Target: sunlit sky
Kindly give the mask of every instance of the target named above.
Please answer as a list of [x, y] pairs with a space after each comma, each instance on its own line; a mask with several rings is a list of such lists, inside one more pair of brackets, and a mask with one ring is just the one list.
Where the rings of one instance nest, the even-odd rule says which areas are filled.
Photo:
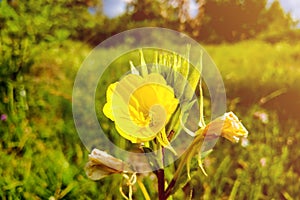
[[[131, 0], [103, 0], [104, 12], [107, 16], [112, 17], [113, 17], [117, 16], [121, 14], [125, 11], [126, 3], [127, 2]], [[283, 8], [286, 12], [290, 12], [292, 17], [295, 19], [300, 20], [300, 0], [279, 0]], [[196, 14], [197, 13], [197, 9], [196, 5], [193, 0], [191, 0], [190, 10], [192, 16]], [[275, 0], [268, 0], [269, 4]]]

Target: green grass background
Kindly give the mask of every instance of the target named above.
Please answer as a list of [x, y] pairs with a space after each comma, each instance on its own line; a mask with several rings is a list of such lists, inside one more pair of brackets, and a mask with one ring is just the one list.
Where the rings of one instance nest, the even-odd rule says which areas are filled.
[[[203, 161], [209, 177], [205, 177], [199, 169], [193, 167], [192, 180], [174, 195], [172, 199], [182, 199], [193, 190], [193, 199], [297, 199], [300, 195], [300, 153], [299, 149], [300, 133], [300, 52], [300, 44], [283, 42], [271, 44], [257, 40], [253, 40], [232, 44], [209, 45], [205, 47], [218, 67], [223, 77], [227, 93], [228, 110], [235, 112], [249, 131], [249, 145], [245, 147], [220, 139], [215, 147], [214, 151]], [[24, 107], [29, 111], [19, 118], [8, 116], [8, 121], [0, 121], [1, 132], [0, 145], [0, 199], [122, 199], [118, 190], [122, 177], [117, 174], [96, 182], [89, 180], [85, 175], [84, 166], [88, 159], [88, 150], [82, 145], [75, 128], [72, 116], [72, 87], [78, 69], [85, 58], [91, 50], [89, 46], [71, 41], [67, 41], [61, 44], [55, 44], [35, 47], [36, 56], [34, 64], [24, 78], [27, 95]], [[140, 176], [153, 200], [157, 197], [156, 188], [156, 178], [152, 174]], [[253, 116], [256, 111], [264, 112], [269, 115], [269, 121], [266, 125]], [[134, 190], [134, 199], [143, 199], [141, 191], [137, 185]], [[104, 129], [108, 130], [111, 124], [107, 119], [101, 118], [101, 112], [98, 117], [104, 120]], [[107, 75], [102, 81], [107, 85], [112, 81], [113, 77]], [[8, 102], [2, 99], [3, 105]], [[104, 97], [99, 94], [102, 102]]]

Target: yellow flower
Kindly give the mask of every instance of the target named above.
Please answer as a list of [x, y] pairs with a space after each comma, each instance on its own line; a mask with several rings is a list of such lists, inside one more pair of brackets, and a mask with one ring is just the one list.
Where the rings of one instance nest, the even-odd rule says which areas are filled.
[[246, 137], [248, 136], [248, 132], [241, 122], [239, 120], [237, 116], [232, 112], [227, 112], [229, 113], [226, 113], [222, 116], [217, 118], [208, 124], [203, 131], [204, 136], [212, 136], [212, 137], [220, 135], [225, 138], [231, 141], [232, 142], [238, 142], [241, 137]]
[[159, 73], [152, 73], [143, 77], [134, 74], [130, 74], [126, 76], [119, 81], [110, 85], [107, 91], [107, 102], [103, 108], [103, 111], [106, 116], [115, 122], [115, 126], [120, 135], [134, 143], [146, 142], [156, 138], [164, 146], [168, 146], [168, 140], [166, 142], [165, 127], [177, 107], [179, 101], [175, 98], [173, 89], [167, 85], [166, 81]]

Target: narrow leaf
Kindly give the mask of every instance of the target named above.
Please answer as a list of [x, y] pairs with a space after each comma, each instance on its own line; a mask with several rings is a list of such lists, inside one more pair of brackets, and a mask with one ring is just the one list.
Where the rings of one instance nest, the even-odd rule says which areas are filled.
[[139, 50], [140, 54], [141, 63], [141, 67], [142, 71], [141, 69], [142, 75], [144, 78], [147, 74], [148, 76], [148, 73], [147, 64], [146, 64], [142, 50], [142, 49]]
[[134, 66], [132, 61], [129, 61], [131, 69], [131, 73], [136, 75], [140, 75], [139, 71], [134, 67], [136, 66]]

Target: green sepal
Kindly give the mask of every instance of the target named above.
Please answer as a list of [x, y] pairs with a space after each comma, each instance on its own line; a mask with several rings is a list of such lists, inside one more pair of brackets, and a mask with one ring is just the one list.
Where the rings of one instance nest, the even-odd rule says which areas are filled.
[[174, 149], [171, 145], [167, 137], [165, 130], [165, 128], [163, 128], [158, 134], [156, 137], [157, 140], [163, 147], [168, 149], [176, 155], [177, 155], [176, 151]]
[[142, 49], [139, 50], [140, 54], [141, 66], [141, 72], [143, 77], [147, 76], [148, 74], [148, 70], [147, 65], [145, 61]]

